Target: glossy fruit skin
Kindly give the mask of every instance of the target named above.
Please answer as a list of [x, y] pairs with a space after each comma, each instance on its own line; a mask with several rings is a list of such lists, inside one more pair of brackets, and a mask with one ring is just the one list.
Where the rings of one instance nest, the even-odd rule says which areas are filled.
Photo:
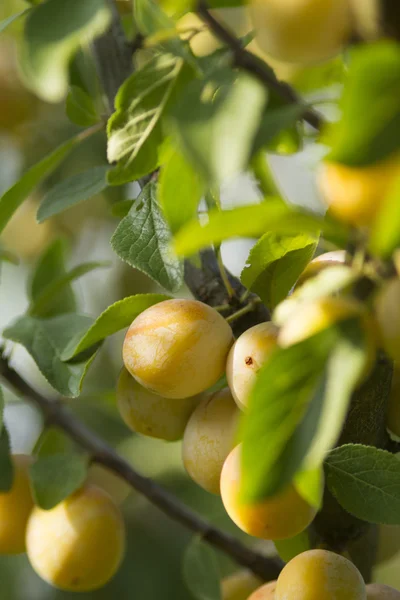
[[99, 488], [92, 485], [86, 485], [52, 509], [47, 511], [35, 507], [28, 522], [26, 541], [27, 552], [31, 565], [39, 576], [53, 586], [66, 591], [90, 591], [100, 588], [111, 579], [116, 572], [123, 558], [125, 542], [125, 529], [121, 513], [108, 494]]
[[167, 398], [182, 399], [198, 394], [215, 384], [224, 372], [228, 353], [233, 341], [232, 332], [228, 324], [219, 313], [212, 308], [196, 300], [174, 299], [161, 302], [144, 311], [134, 320], [126, 335], [123, 347], [123, 358], [125, 366], [140, 384], [158, 394]]
[[253, 25], [256, 31], [256, 39], [261, 49], [276, 59], [287, 62], [308, 64], [325, 60], [340, 52], [349, 36], [351, 24], [351, 17], [347, 0], [251, 0], [250, 6]]
[[189, 420], [185, 430], [182, 447], [182, 456], [184, 465], [191, 478], [204, 489], [215, 494], [220, 494], [220, 479], [222, 468], [227, 457], [235, 444], [240, 415], [240, 411], [234, 401], [229, 389], [227, 388], [205, 397], [194, 411]]
[[268, 359], [277, 346], [277, 340], [278, 330], [272, 322], [267, 322], [256, 325], [244, 332], [236, 341], [229, 352], [226, 369], [228, 384], [235, 400], [240, 409], [244, 410], [247, 408], [252, 388], [253, 388], [259, 370]]
[[363, 226], [368, 227], [375, 221], [384, 200], [400, 173], [400, 160], [397, 154], [379, 162], [362, 167], [354, 167], [327, 161], [320, 172], [319, 183], [323, 198], [328, 206], [331, 214], [344, 223], [357, 227]]
[[381, 342], [385, 351], [395, 362], [400, 363], [400, 312], [399, 308], [400, 302], [400, 279], [394, 278], [387, 282], [384, 286], [378, 293], [375, 304], [376, 314]]
[[337, 250], [322, 254], [311, 261], [300, 276], [295, 287], [297, 290], [302, 284], [316, 276], [322, 271], [329, 267], [342, 265], [346, 263], [346, 250]]
[[367, 596], [367, 600], [400, 600], [400, 592], [394, 588], [383, 584], [374, 583], [366, 586]]
[[117, 401], [118, 409], [123, 420], [131, 430], [146, 436], [172, 441], [181, 439], [190, 416], [200, 400], [199, 396], [182, 399], [175, 399], [165, 398], [150, 391], [139, 384], [130, 374], [127, 369], [123, 368], [118, 379], [117, 390]]
[[222, 600], [248, 600], [250, 594], [261, 585], [262, 581], [250, 571], [246, 570], [240, 570], [224, 578], [221, 583]]
[[247, 600], [274, 600], [277, 581], [273, 581], [263, 585], [251, 594]]
[[12, 455], [12, 459], [14, 470], [14, 477], [12, 486], [9, 492], [0, 493], [0, 554], [18, 554], [25, 552], [25, 536], [26, 528], [29, 516], [34, 506], [29, 479], [29, 467], [32, 462], [32, 457], [22, 454]]
[[347, 558], [326, 550], [311, 550], [298, 555], [287, 564], [278, 577], [275, 595], [275, 600], [366, 600], [366, 591], [364, 582], [358, 569]]
[[221, 475], [221, 494], [223, 503], [228, 514], [240, 529], [255, 537], [271, 540], [278, 540], [293, 537], [305, 529], [312, 522], [317, 510], [311, 506], [298, 494], [293, 485], [289, 486], [275, 496], [254, 504], [245, 504], [239, 500], [239, 495], [241, 480], [241, 461], [240, 457], [241, 445], [235, 447], [229, 455], [224, 464]]
[[283, 347], [288, 347], [322, 331], [335, 323], [358, 316], [361, 320], [365, 335], [368, 352], [366, 364], [360, 382], [364, 380], [370, 373], [376, 358], [376, 325], [362, 303], [354, 299], [345, 297], [332, 297], [328, 296], [302, 303], [299, 308], [293, 311], [287, 319], [281, 329], [278, 338], [278, 343]]

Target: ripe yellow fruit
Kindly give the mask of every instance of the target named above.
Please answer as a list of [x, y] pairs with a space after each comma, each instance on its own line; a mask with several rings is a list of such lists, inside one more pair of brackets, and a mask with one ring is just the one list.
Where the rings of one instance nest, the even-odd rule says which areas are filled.
[[32, 461], [30, 456], [20, 454], [12, 457], [14, 472], [14, 477], [12, 487], [8, 492], [0, 493], [0, 554], [18, 554], [25, 552], [25, 535], [28, 519], [34, 505], [29, 480], [29, 467]]
[[277, 581], [273, 581], [268, 583], [267, 583], [260, 587], [254, 592], [251, 595], [247, 600], [274, 600]]
[[161, 302], [147, 309], [134, 320], [126, 335], [123, 347], [123, 358], [125, 366], [141, 385], [164, 397], [178, 399], [190, 397], [202, 392], [216, 383], [224, 372], [228, 353], [233, 341], [231, 329], [223, 317], [211, 307], [194, 300], [174, 299]]
[[209, 492], [216, 494], [220, 493], [219, 485], [222, 468], [225, 460], [236, 443], [236, 435], [238, 427], [240, 412], [232, 397], [230, 391], [226, 388], [205, 398], [194, 411], [190, 418], [185, 430], [182, 447], [183, 463], [190, 477], [199, 485]]
[[386, 585], [374, 583], [375, 584], [370, 584], [366, 586], [367, 596], [367, 600], [400, 600], [400, 592], [392, 587]]
[[381, 289], [377, 296], [375, 306], [378, 325], [379, 329], [380, 339], [384, 349], [391, 358], [396, 362], [400, 362], [400, 279], [394, 277]]
[[305, 529], [312, 521], [316, 513], [316, 509], [308, 504], [297, 492], [292, 484], [280, 493], [261, 502], [250, 504], [245, 504], [240, 500], [241, 474], [241, 460], [240, 456], [241, 448], [239, 444], [229, 455], [224, 464], [221, 475], [221, 494], [223, 503], [229, 516], [242, 530], [251, 535], [262, 539], [278, 540], [293, 537]]
[[278, 577], [275, 595], [275, 600], [366, 600], [365, 584], [359, 571], [348, 559], [329, 551], [321, 550], [310, 550], [298, 555], [287, 564]]
[[351, 16], [347, 0], [251, 0], [250, 8], [257, 41], [262, 50], [279, 60], [296, 63], [312, 63], [325, 60], [339, 53], [349, 37], [351, 26]]
[[330, 326], [343, 320], [349, 319], [353, 317], [360, 317], [366, 337], [366, 341], [368, 354], [366, 364], [361, 379], [365, 379], [370, 372], [375, 361], [376, 353], [376, 330], [374, 322], [362, 303], [352, 298], [338, 297], [324, 297], [302, 303], [297, 309], [292, 312], [283, 325], [278, 336], [278, 343], [283, 347], [288, 347], [322, 331]]
[[381, 564], [387, 562], [398, 554], [400, 550], [400, 526], [392, 525], [379, 525], [379, 531], [378, 548], [377, 552], [376, 563]]
[[277, 340], [278, 330], [272, 322], [266, 322], [257, 325], [244, 332], [236, 341], [230, 351], [227, 362], [226, 371], [227, 378], [230, 389], [235, 400], [239, 407], [243, 410], [247, 408], [250, 395], [256, 379], [257, 373], [277, 346]]
[[63, 590], [81, 592], [94, 590], [101, 587], [111, 579], [118, 569], [124, 554], [125, 536], [124, 522], [120, 511], [107, 493], [93, 485], [86, 485], [52, 509], [47, 511], [43, 510], [38, 507], [34, 509], [28, 522], [26, 541], [27, 553], [32, 566], [39, 576], [52, 585]]
[[222, 600], [248, 600], [250, 594], [261, 585], [262, 581], [250, 571], [246, 570], [240, 570], [224, 578], [221, 583]]
[[122, 418], [129, 428], [138, 433], [152, 437], [172, 441], [181, 439], [190, 416], [199, 401], [199, 396], [182, 399], [175, 399], [165, 398], [150, 391], [139, 384], [124, 367], [119, 377], [117, 388], [117, 398], [118, 408]]
[[313, 259], [307, 266], [299, 278], [296, 284], [296, 290], [307, 281], [313, 278], [326, 268], [345, 264], [346, 260], [346, 250], [337, 250], [335, 251], [327, 252]]
[[361, 167], [354, 167], [332, 162], [326, 162], [320, 174], [319, 182], [323, 197], [333, 215], [341, 221], [357, 227], [364, 226], [368, 227], [374, 222], [388, 193], [400, 174], [400, 157], [396, 155], [374, 164]]
[[99, 487], [107, 493], [117, 505], [122, 504], [130, 494], [132, 490], [131, 486], [126, 481], [109, 469], [99, 464], [94, 463], [89, 467], [86, 483]]

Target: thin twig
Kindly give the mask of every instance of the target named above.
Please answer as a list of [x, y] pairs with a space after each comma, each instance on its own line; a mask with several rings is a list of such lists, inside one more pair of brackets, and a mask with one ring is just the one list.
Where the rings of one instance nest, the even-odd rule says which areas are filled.
[[[215, 35], [220, 40], [231, 49], [236, 66], [243, 69], [252, 74], [256, 77], [270, 89], [274, 90], [282, 99], [290, 103], [302, 103], [293, 89], [287, 84], [278, 80], [275, 75], [272, 69], [267, 66], [260, 58], [245, 49], [238, 38], [233, 34], [210, 13], [208, 4], [206, 0], [198, 0], [197, 5], [197, 13]], [[314, 110], [305, 107], [303, 115], [303, 119], [313, 127], [318, 130], [322, 129], [323, 121], [322, 116]]]
[[193, 532], [201, 535], [204, 540], [225, 553], [241, 565], [252, 570], [255, 574], [268, 581], [276, 578], [283, 566], [279, 558], [267, 557], [247, 547], [234, 537], [222, 531], [202, 518], [182, 503], [173, 495], [152, 480], [141, 475], [126, 461], [117, 454], [114, 449], [98, 437], [81, 422], [60, 402], [47, 399], [36, 391], [15, 371], [11, 368], [6, 360], [0, 357], [0, 376], [5, 383], [22, 396], [37, 405], [43, 414], [46, 422], [61, 429], [91, 455], [92, 461], [102, 465], [117, 474], [168, 516]]

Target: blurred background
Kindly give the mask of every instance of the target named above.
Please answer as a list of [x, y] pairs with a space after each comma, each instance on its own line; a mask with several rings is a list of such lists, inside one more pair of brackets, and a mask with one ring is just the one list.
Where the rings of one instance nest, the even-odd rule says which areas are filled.
[[[106, 146], [103, 134], [98, 134], [79, 146], [49, 179], [20, 208], [1, 236], [0, 245], [19, 260], [18, 265], [2, 262], [0, 276], [0, 326], [2, 330], [27, 308], [27, 285], [36, 261], [52, 241], [61, 237], [67, 241], [69, 268], [88, 260], [109, 260], [112, 266], [87, 275], [74, 285], [81, 312], [96, 317], [109, 305], [127, 295], [158, 290], [156, 286], [142, 274], [127, 267], [112, 252], [109, 241], [118, 221], [110, 212], [113, 203], [137, 197], [137, 184], [111, 189], [38, 226], [35, 217], [38, 204], [48, 188], [56, 182], [89, 167], [106, 163]], [[132, 435], [122, 422], [115, 408], [115, 383], [122, 364], [121, 351], [123, 332], [108, 339], [98, 354], [85, 381], [82, 397], [71, 402], [71, 407], [81, 419], [110, 443], [139, 470], [164, 485], [190, 506], [221, 527], [243, 537], [226, 515], [219, 498], [204, 492], [189, 479], [182, 466], [180, 443], [168, 443]], [[133, 491], [122, 503], [128, 530], [127, 553], [122, 567], [112, 582], [99, 591], [79, 595], [100, 600], [108, 598], [151, 600], [156, 598], [182, 600], [190, 597], [181, 574], [182, 555], [191, 535], [180, 526], [170, 521]], [[23, 171], [79, 130], [66, 119], [64, 105], [48, 105], [38, 100], [25, 88], [18, 75], [17, 47], [23, 24], [18, 20], [0, 36], [0, 194], [12, 185]], [[314, 183], [316, 166], [324, 151], [323, 147], [307, 143], [305, 148], [294, 155], [273, 155], [268, 158], [281, 191], [291, 201], [321, 211]], [[1, 597], [8, 600], [60, 600], [78, 596], [54, 590], [35, 575], [25, 556], [0, 557]], [[337, 61], [304, 72], [291, 70], [283, 65], [274, 65], [281, 77], [289, 78], [300, 91], [319, 103], [326, 114], [334, 116], [334, 108], [329, 101], [338, 95], [343, 65]], [[33, 408], [7, 392], [6, 419], [14, 452], [31, 452], [39, 438], [43, 427], [41, 415]], [[256, 183], [249, 177], [244, 175], [228, 183], [221, 192], [224, 206], [256, 202], [259, 198]], [[12, 365], [41, 393], [51, 397], [53, 393], [24, 349], [16, 345], [7, 347], [12, 354]], [[239, 275], [254, 240], [231, 240], [223, 246], [223, 257], [229, 269]], [[377, 580], [400, 587], [400, 556], [376, 571]], [[241, 35], [249, 29], [244, 11], [232, 10], [220, 15]], [[0, 0], [0, 21], [28, 6], [21, 0]], [[195, 38], [194, 50], [202, 54], [213, 51], [218, 45], [207, 32]], [[237, 568], [225, 558], [220, 556], [221, 576]], [[130, 18], [126, 3], [121, 1], [127, 30]], [[196, 23], [195, 16], [188, 16], [183, 27]], [[126, 497], [126, 489], [122, 485], [121, 495]], [[391, 530], [390, 537], [397, 535], [397, 530]], [[95, 476], [105, 479], [104, 472]], [[271, 550], [267, 543], [264, 551]]]

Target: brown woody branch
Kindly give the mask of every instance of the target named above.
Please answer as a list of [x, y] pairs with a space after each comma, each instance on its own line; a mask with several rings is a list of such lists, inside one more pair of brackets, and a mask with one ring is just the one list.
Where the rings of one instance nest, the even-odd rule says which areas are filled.
[[0, 361], [0, 377], [6, 385], [10, 387], [21, 396], [37, 405], [43, 414], [48, 425], [52, 425], [61, 429], [71, 437], [78, 445], [89, 453], [93, 461], [111, 470], [117, 474], [169, 517], [195, 533], [201, 535], [204, 540], [228, 555], [239, 564], [249, 569], [266, 581], [276, 579], [282, 567], [281, 561], [277, 558], [267, 557], [249, 548], [234, 537], [222, 531], [203, 519], [179, 501], [176, 497], [152, 480], [143, 476], [133, 469], [130, 464], [118, 455], [113, 448], [97, 436], [69, 411], [63, 403], [45, 398], [31, 387], [19, 374], [10, 367], [6, 359], [1, 356]]
[[[239, 39], [215, 18], [209, 10], [208, 4], [206, 0], [199, 0], [197, 4], [197, 13], [215, 36], [227, 46], [231, 49], [235, 66], [249, 72], [262, 82], [269, 90], [273, 90], [281, 98], [289, 103], [297, 103], [301, 104], [301, 100], [291, 86], [278, 80], [271, 68], [262, 60], [254, 54], [246, 50], [242, 45]], [[303, 119], [314, 128], [318, 130], [322, 129], [323, 121], [322, 116], [317, 112], [306, 107], [303, 114]]]

